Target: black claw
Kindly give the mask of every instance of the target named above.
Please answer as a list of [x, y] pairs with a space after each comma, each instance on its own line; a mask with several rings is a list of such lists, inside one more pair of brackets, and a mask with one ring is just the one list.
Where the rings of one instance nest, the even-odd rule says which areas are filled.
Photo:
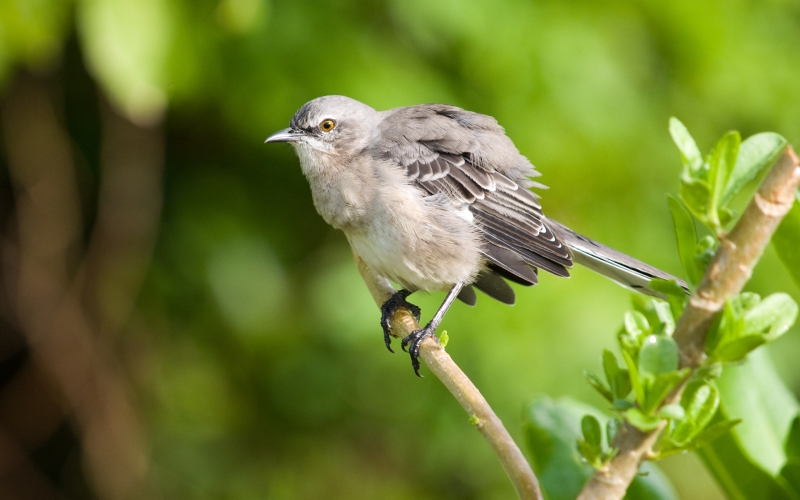
[[417, 306], [413, 304], [406, 302], [404, 305], [409, 311], [418, 323], [420, 321], [421, 315], [421, 309]]
[[391, 347], [391, 337], [389, 333], [389, 329], [385, 328], [383, 329], [384, 341], [386, 346], [389, 351], [389, 352], [394, 353], [393, 349]]
[[[417, 376], [422, 378], [419, 372], [420, 366], [419, 359], [419, 355], [422, 341], [428, 337], [434, 336], [435, 331], [430, 324], [424, 328], [413, 332], [402, 340], [401, 345], [403, 350], [409, 353], [411, 358], [412, 366]], [[406, 346], [409, 346], [408, 352], [406, 350]]]
[[412, 292], [404, 289], [396, 292], [381, 306], [381, 325], [383, 332], [385, 345], [390, 352], [395, 353], [391, 347], [391, 337], [390, 333], [391, 329], [391, 318], [398, 308], [405, 307], [419, 323], [421, 311], [419, 307], [406, 301], [406, 299]]

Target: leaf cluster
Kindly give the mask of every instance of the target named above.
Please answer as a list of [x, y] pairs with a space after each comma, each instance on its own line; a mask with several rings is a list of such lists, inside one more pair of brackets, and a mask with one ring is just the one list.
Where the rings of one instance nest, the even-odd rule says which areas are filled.
[[[586, 372], [587, 381], [611, 404], [612, 410], [640, 430], [652, 431], [667, 421], [667, 431], [661, 442], [660, 453], [669, 454], [698, 447], [717, 437], [736, 422], [726, 422], [714, 427], [705, 428], [716, 412], [719, 402], [719, 392], [710, 380], [719, 373], [708, 370], [690, 384], [679, 403], [663, 405], [664, 399], [690, 377], [690, 369], [679, 367], [678, 347], [671, 335], [675, 324], [671, 309], [667, 303], [654, 299], [643, 299], [637, 296], [634, 300], [634, 310], [627, 312], [618, 337], [625, 368], [620, 368], [616, 357], [610, 350], [604, 350], [602, 359], [605, 381], [592, 372]], [[589, 442], [584, 431], [583, 441], [579, 440], [579, 449], [588, 463], [601, 467], [606, 463], [598, 459], [598, 450], [588, 449], [584, 442]], [[603, 451], [602, 457], [613, 457], [614, 450]], [[614, 429], [609, 428], [608, 439], [613, 442]], [[621, 422], [617, 418], [611, 422]]]
[[[605, 444], [612, 440], [617, 429], [621, 424], [620, 420], [608, 417], [591, 406], [566, 398], [553, 399], [543, 396], [535, 399], [523, 412], [524, 428], [533, 466], [548, 500], [572, 500], [577, 497], [583, 485], [593, 472], [613, 457], [614, 450], [608, 450]], [[626, 496], [628, 500], [677, 500], [677, 496], [664, 474], [655, 464], [647, 463], [642, 466], [642, 473], [634, 478]], [[576, 439], [592, 450], [587, 452], [575, 447]], [[589, 453], [597, 453], [598, 460], [588, 460], [584, 457]], [[604, 429], [607, 439], [602, 434]]]
[[[652, 287], [665, 295], [667, 301], [633, 296], [633, 310], [626, 313], [617, 338], [625, 368], [619, 366], [616, 356], [609, 349], [603, 352], [602, 360], [604, 379], [590, 371], [585, 372], [587, 381], [611, 406], [611, 410], [641, 431], [650, 431], [665, 427], [656, 451], [656, 457], [666, 456], [700, 447], [722, 436], [741, 421], [735, 418], [713, 420], [720, 405], [720, 392], [713, 381], [722, 373], [722, 363], [741, 362], [756, 348], [775, 339], [787, 331], [798, 315], [798, 306], [788, 294], [778, 292], [763, 299], [757, 294], [746, 292], [729, 298], [710, 329], [705, 347], [707, 359], [695, 373], [680, 367], [678, 347], [672, 336], [678, 318], [683, 312], [688, 298], [684, 291], [675, 281], [657, 280]], [[679, 255], [690, 286], [695, 288], [703, 278], [721, 239], [726, 237], [725, 227], [737, 215], [729, 204], [743, 188], [773, 162], [786, 145], [786, 139], [774, 133], [757, 134], [742, 142], [738, 132], [732, 131], [725, 134], [708, 155], [702, 157], [694, 140], [681, 122], [674, 118], [670, 122], [670, 132], [680, 152], [683, 163], [679, 198], [670, 196], [667, 201], [673, 217]], [[578, 449], [586, 461], [597, 468], [603, 468], [616, 452], [615, 448], [600, 448], [599, 425], [588, 415], [582, 425], [583, 436], [578, 439]], [[664, 404], [666, 397], [686, 384], [679, 403]], [[698, 238], [696, 220], [708, 229], [709, 234]], [[613, 440], [613, 431], [608, 428], [608, 443]]]
[[771, 165], [788, 143], [782, 136], [771, 132], [760, 133], [750, 137], [743, 142], [738, 131], [729, 131], [719, 140], [711, 152], [703, 158], [694, 140], [684, 125], [677, 118], [671, 118], [669, 128], [672, 138], [680, 153], [683, 164], [683, 169], [680, 179], [680, 197], [695, 217], [707, 226], [719, 237], [724, 236], [726, 225], [734, 219], [736, 212], [730, 207], [730, 203], [746, 184], [757, 177], [767, 166]]

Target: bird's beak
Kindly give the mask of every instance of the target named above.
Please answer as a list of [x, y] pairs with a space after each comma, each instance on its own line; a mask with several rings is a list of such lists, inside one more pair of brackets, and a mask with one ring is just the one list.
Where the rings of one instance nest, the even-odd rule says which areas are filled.
[[265, 141], [265, 143], [286, 142], [296, 142], [303, 138], [304, 135], [302, 131], [295, 130], [290, 128], [286, 128], [275, 133], [268, 137]]

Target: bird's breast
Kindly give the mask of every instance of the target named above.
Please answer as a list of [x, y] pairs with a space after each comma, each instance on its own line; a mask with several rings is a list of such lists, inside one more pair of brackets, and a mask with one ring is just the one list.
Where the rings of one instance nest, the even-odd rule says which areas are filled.
[[334, 161], [338, 158], [311, 154], [304, 148], [298, 148], [298, 154], [303, 172], [309, 183], [315, 208], [327, 223], [336, 228], [344, 230], [353, 227], [357, 228], [364, 225], [368, 212], [369, 207], [374, 197], [375, 188], [368, 181], [368, 173], [363, 172], [350, 162], [344, 161]]
[[480, 245], [474, 226], [457, 211], [443, 204], [439, 198], [422, 196], [418, 189], [408, 184], [381, 184], [369, 211], [368, 223], [356, 230], [344, 230], [352, 247], [374, 271], [412, 291], [417, 290], [427, 291], [448, 289], [455, 283], [471, 283], [482, 265]]

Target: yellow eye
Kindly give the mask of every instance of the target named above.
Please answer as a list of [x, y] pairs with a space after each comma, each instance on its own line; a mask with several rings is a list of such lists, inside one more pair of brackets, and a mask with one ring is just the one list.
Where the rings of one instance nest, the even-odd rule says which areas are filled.
[[329, 132], [333, 130], [335, 128], [336, 124], [334, 120], [330, 119], [326, 119], [320, 123], [320, 129], [324, 132]]

